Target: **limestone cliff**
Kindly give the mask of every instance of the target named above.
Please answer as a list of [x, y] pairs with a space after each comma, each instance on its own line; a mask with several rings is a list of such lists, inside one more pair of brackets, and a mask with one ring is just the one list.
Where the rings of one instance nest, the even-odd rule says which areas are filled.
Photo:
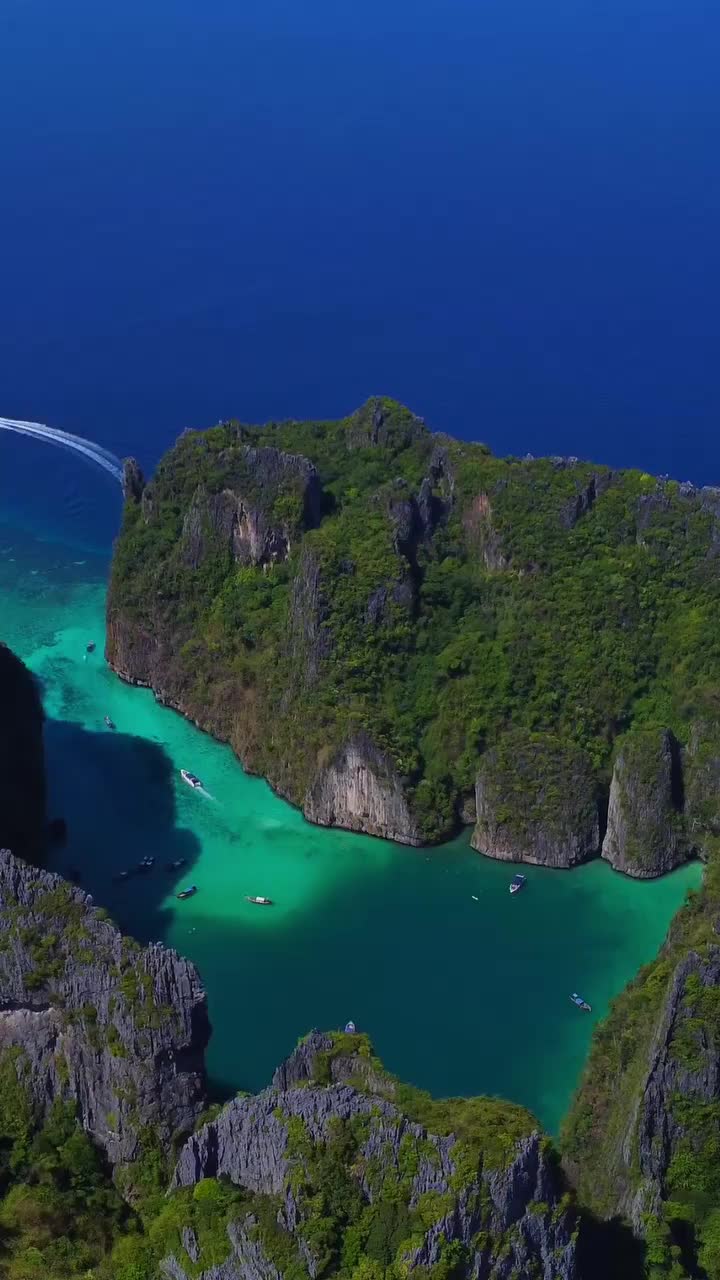
[[[597, 1027], [588, 1064], [564, 1128], [563, 1147], [567, 1169], [586, 1205], [606, 1219], [628, 1219], [638, 1237], [649, 1240], [659, 1275], [706, 1275], [703, 1264], [712, 1260], [712, 1214], [717, 1176], [718, 1110], [720, 1103], [720, 947], [715, 944], [717, 916], [708, 890], [680, 914], [658, 959], [615, 1001], [606, 1023]], [[687, 1271], [676, 1264], [681, 1256]]]
[[[617, 738], [637, 728], [641, 707], [663, 707], [677, 739], [669, 782], [676, 787], [683, 749], [691, 766], [693, 723], [712, 718], [720, 671], [715, 632], [720, 602], [718, 494], [570, 458], [496, 458], [485, 445], [432, 433], [416, 415], [386, 397], [376, 397], [340, 421], [272, 422], [260, 427], [232, 421], [181, 435], [146, 485], [136, 464], [126, 464], [123, 526], [115, 549], [108, 600], [107, 655], [113, 668], [233, 747], [242, 762], [315, 820], [430, 843], [449, 837], [472, 812], [471, 790], [478, 790], [476, 844], [495, 856], [567, 867], [597, 853], [609, 801], [610, 778], [617, 759], [606, 857], [631, 874], [657, 874], [704, 844], [693, 823], [713, 784], [708, 768], [697, 769], [691, 815], [675, 795], [665, 804], [660, 746], [653, 797], [629, 778], [631, 747]], [[547, 738], [547, 752], [534, 749], [535, 770], [507, 762], [505, 795], [492, 783], [493, 755], [515, 731]], [[660, 852], [633, 838], [632, 795], [653, 820]]]
[[[333, 1235], [333, 1214], [340, 1213], [338, 1227], [347, 1242], [354, 1238], [382, 1268], [393, 1263], [408, 1275], [451, 1261], [473, 1280], [507, 1280], [525, 1274], [544, 1280], [577, 1280], [573, 1221], [549, 1153], [525, 1112], [486, 1100], [457, 1102], [458, 1132], [432, 1131], [433, 1108], [444, 1106], [418, 1094], [427, 1111], [426, 1123], [412, 1119], [414, 1093], [388, 1078], [360, 1037], [312, 1035], [277, 1073], [274, 1086], [255, 1097], [234, 1100], [211, 1122], [190, 1138], [180, 1153], [173, 1180], [174, 1188], [195, 1188], [207, 1178], [225, 1178], [245, 1193], [226, 1223], [227, 1261], [203, 1270], [203, 1242], [192, 1227], [181, 1235], [182, 1247], [163, 1261], [162, 1271], [173, 1280], [200, 1275], [200, 1280], [240, 1280], [305, 1275], [311, 1278], [327, 1268], [334, 1249], [349, 1248]], [[505, 1132], [493, 1120], [493, 1107], [507, 1112]], [[465, 1135], [463, 1109], [475, 1118]]]
[[4, 645], [0, 643], [0, 846], [12, 846], [20, 855], [36, 861], [42, 856], [46, 827], [43, 733], [43, 712], [39, 694], [33, 677], [21, 661]]
[[505, 736], [497, 747], [483, 756], [476, 782], [476, 823], [472, 837], [472, 846], [483, 854], [497, 859], [556, 867], [571, 867], [597, 854], [600, 842], [598, 795], [590, 764], [582, 752], [549, 736], [516, 732]]
[[166, 1150], [175, 1136], [191, 1129], [204, 1104], [204, 1051], [209, 1034], [205, 994], [193, 965], [159, 943], [144, 949], [125, 937], [94, 906], [90, 897], [51, 874], [31, 867], [5, 849], [0, 851], [0, 1051], [14, 1052], [18, 1076], [27, 1088], [41, 1120], [57, 1098], [74, 1102], [82, 1125], [114, 1166], [126, 1165], [142, 1154], [142, 1135], [149, 1130]]
[[401, 779], [386, 755], [378, 751], [366, 735], [358, 734], [341, 748], [329, 765], [321, 769], [306, 796], [303, 808], [308, 819], [320, 825], [342, 827], [416, 846], [422, 844], [422, 834], [408, 804]]
[[682, 767], [678, 744], [669, 730], [647, 728], [634, 731], [625, 738], [615, 762], [610, 792], [607, 827], [601, 855], [617, 869], [638, 879], [664, 874], [686, 859], [689, 853], [683, 814], [684, 804]]

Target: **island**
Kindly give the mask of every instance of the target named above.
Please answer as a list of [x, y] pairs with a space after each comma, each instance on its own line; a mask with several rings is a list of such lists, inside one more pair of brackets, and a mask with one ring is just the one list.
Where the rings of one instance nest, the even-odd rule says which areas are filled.
[[126, 462], [124, 522], [114, 551], [107, 609], [107, 659], [115, 671], [232, 746], [246, 770], [262, 775], [311, 820], [417, 845], [444, 840], [463, 823], [474, 823], [473, 846], [487, 856], [564, 868], [601, 855], [622, 873], [639, 877], [659, 875], [691, 857], [704, 857], [720, 818], [716, 778], [720, 772], [717, 696], [720, 667], [715, 625], [720, 603], [720, 492], [565, 458], [495, 458], [486, 446], [435, 434], [398, 402], [376, 397], [341, 421], [269, 423], [260, 428], [233, 422], [182, 434], [147, 484], [136, 462]]

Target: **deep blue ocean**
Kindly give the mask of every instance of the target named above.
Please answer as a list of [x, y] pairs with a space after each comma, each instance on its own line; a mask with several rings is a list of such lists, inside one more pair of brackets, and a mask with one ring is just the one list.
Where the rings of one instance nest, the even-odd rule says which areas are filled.
[[[93, 437], [150, 465], [181, 429], [233, 417], [341, 416], [375, 391], [400, 397], [437, 428], [489, 442], [498, 452], [572, 453], [705, 482], [720, 481], [720, 311], [720, 202], [718, 56], [720, 10], [705, 0], [367, 0], [363, 5], [342, 0], [65, 0], [3, 0], [0, 17], [0, 415], [34, 419]], [[100, 544], [111, 538], [117, 514], [109, 483], [55, 453], [1, 437], [0, 497]]]

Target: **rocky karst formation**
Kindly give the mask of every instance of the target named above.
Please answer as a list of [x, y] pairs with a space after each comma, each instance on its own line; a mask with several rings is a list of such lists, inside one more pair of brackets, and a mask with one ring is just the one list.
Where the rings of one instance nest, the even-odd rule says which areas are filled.
[[[717, 903], [706, 888], [697, 903], [679, 913], [664, 949], [615, 1002], [606, 1023], [597, 1030], [579, 1090], [564, 1126], [562, 1144], [566, 1168], [584, 1203], [605, 1220], [628, 1220], [639, 1239], [649, 1239], [659, 1274], [672, 1274], [673, 1259], [678, 1277], [712, 1274], [703, 1268], [706, 1234], [716, 1204], [718, 1119], [720, 1100], [720, 947], [713, 940], [717, 935]], [[687, 1272], [676, 1264], [682, 1256]]]
[[[108, 592], [107, 657], [114, 670], [231, 745], [247, 770], [261, 774], [310, 819], [413, 843], [445, 839], [477, 811], [476, 847], [495, 856], [566, 867], [598, 854], [604, 835], [607, 860], [629, 874], [660, 874], [705, 843], [703, 821], [712, 769], [692, 763], [694, 722], [713, 714], [713, 690], [720, 682], [714, 635], [720, 602], [718, 493], [567, 458], [495, 458], [485, 446], [430, 432], [423, 421], [394, 401], [378, 396], [338, 422], [222, 423], [205, 432], [184, 432], [147, 484], [131, 460], [125, 467], [126, 504]], [[659, 747], [654, 784], [629, 758], [642, 707], [661, 706], [674, 735]], [[504, 739], [515, 731], [543, 736], [551, 747], [533, 752], [538, 775], [504, 762], [513, 812], [492, 780]]]
[[93, 906], [92, 899], [57, 876], [30, 866], [5, 849], [0, 852], [0, 1055], [12, 1052], [18, 1077], [26, 1087], [40, 1122], [57, 1098], [75, 1102], [80, 1123], [103, 1150], [112, 1166], [127, 1165], [142, 1153], [142, 1134], [149, 1131], [166, 1150], [175, 1136], [191, 1130], [205, 1100], [204, 1051], [210, 1034], [205, 994], [194, 966], [160, 943], [143, 948], [124, 936]]
[[[378, 1261], [384, 1246], [405, 1275], [452, 1259], [477, 1280], [507, 1280], [525, 1274], [548, 1280], [574, 1280], [577, 1276], [572, 1214], [562, 1201], [557, 1171], [529, 1117], [515, 1108], [522, 1132], [501, 1136], [489, 1121], [485, 1142], [481, 1130], [482, 1100], [463, 1105], [479, 1108], [473, 1140], [415, 1122], [394, 1099], [397, 1087], [356, 1038], [312, 1034], [277, 1073], [272, 1087], [256, 1097], [233, 1100], [216, 1119], [194, 1134], [181, 1150], [173, 1179], [174, 1188], [195, 1188], [204, 1179], [221, 1177], [250, 1194], [226, 1222], [228, 1260], [203, 1270], [203, 1239], [190, 1227], [181, 1232], [181, 1248], [163, 1261], [162, 1272], [172, 1280], [243, 1280], [302, 1272], [313, 1278], [321, 1264], [318, 1252], [326, 1248], [317, 1214], [332, 1213], [322, 1172], [331, 1152], [344, 1152], [345, 1169], [332, 1175], [332, 1185], [362, 1222], [373, 1223]], [[338, 1179], [349, 1180], [341, 1193]], [[380, 1221], [390, 1225], [379, 1235]]]
[[323, 826], [337, 826], [368, 833], [416, 846], [422, 844], [422, 834], [408, 804], [402, 781], [387, 756], [378, 750], [366, 735], [358, 734], [343, 746], [328, 765], [320, 769], [305, 799], [303, 810], [309, 820]]
[[647, 878], [667, 872], [686, 859], [690, 851], [684, 817], [683, 771], [679, 746], [669, 729], [639, 728], [624, 739], [615, 762], [610, 790], [607, 825], [601, 855], [618, 870], [638, 878]]
[[214, 551], [228, 550], [236, 564], [262, 566], [287, 560], [296, 537], [319, 522], [321, 490], [315, 467], [303, 457], [283, 453], [277, 449], [240, 446], [220, 452], [217, 463], [223, 486], [218, 492], [211, 482], [198, 485], [183, 520], [182, 556], [194, 570]]
[[476, 783], [476, 822], [472, 837], [472, 846], [489, 857], [556, 867], [571, 867], [598, 854], [600, 843], [600, 827], [597, 788], [590, 763], [584, 753], [548, 735], [530, 734], [518, 731], [505, 736], [496, 748], [486, 753], [482, 760]]
[[43, 712], [40, 697], [34, 678], [21, 661], [4, 645], [0, 643], [0, 845], [14, 848], [24, 857], [36, 860], [41, 856], [45, 838], [46, 812], [43, 735]]

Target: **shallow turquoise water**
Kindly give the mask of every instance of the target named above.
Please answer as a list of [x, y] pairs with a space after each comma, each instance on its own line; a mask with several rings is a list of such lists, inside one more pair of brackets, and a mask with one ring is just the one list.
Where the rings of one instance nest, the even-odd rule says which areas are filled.
[[[246, 776], [230, 752], [157, 703], [149, 692], [126, 687], [109, 672], [102, 657], [105, 559], [15, 528], [0, 528], [1, 637], [23, 656], [44, 684], [52, 812], [68, 817], [70, 845], [54, 858], [57, 868], [82, 867], [83, 883], [123, 926], [142, 939], [161, 937], [195, 960], [207, 985], [214, 1031], [208, 1063], [215, 1079], [233, 1088], [260, 1088], [297, 1037], [312, 1026], [337, 1026], [350, 1018], [369, 1032], [390, 1070], [438, 1094], [496, 1092], [531, 1107], [550, 1129], [557, 1128], [581, 1069], [593, 1022], [640, 965], [652, 958], [688, 888], [700, 882], [696, 865], [648, 885], [630, 882], [598, 862], [568, 874], [527, 867], [528, 887], [512, 900], [506, 891], [512, 870], [472, 853], [464, 836], [439, 849], [419, 851], [308, 824], [261, 780]], [[149, 852], [159, 863], [151, 875], [118, 886], [112, 875]], [[209, 796], [193, 793], [178, 777], [183, 766], [203, 777]], [[577, 989], [593, 1004], [591, 1017], [576, 1011], [567, 996]], [[267, 911], [245, 904], [244, 894], [270, 895], [277, 905]], [[162, 870], [162, 864], [182, 856], [189, 861], [176, 878]], [[178, 903], [174, 892], [193, 881], [200, 887], [195, 898]], [[118, 725], [114, 734], [102, 726], [105, 713]], [[87, 641], [96, 640], [98, 650], [85, 657]]]

